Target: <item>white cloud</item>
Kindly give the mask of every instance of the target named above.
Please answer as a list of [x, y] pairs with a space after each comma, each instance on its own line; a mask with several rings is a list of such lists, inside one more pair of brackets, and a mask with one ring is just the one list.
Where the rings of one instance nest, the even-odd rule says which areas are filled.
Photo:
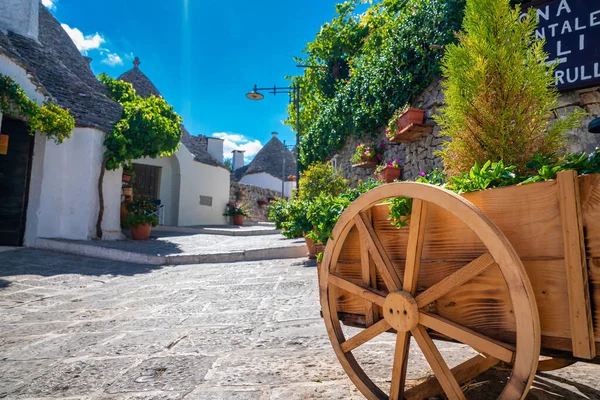
[[99, 49], [101, 45], [106, 41], [98, 32], [93, 35], [84, 35], [80, 30], [76, 28], [72, 28], [66, 24], [60, 24], [63, 28], [68, 34], [76, 46], [78, 50], [85, 54], [89, 50], [95, 49]]
[[243, 135], [231, 133], [218, 132], [211, 135], [214, 137], [219, 138], [224, 140], [223, 149], [223, 154], [224, 158], [231, 158], [233, 150], [241, 150], [245, 151], [244, 156], [246, 162], [248, 162], [262, 149], [263, 145], [257, 140], [252, 141], [248, 139]]
[[107, 53], [107, 58], [102, 60], [101, 62], [108, 65], [112, 66], [123, 65], [123, 61], [119, 55], [115, 53]]
[[55, 10], [56, 8], [56, 2], [58, 2], [58, 0], [42, 0], [42, 4], [46, 7], [51, 10]]

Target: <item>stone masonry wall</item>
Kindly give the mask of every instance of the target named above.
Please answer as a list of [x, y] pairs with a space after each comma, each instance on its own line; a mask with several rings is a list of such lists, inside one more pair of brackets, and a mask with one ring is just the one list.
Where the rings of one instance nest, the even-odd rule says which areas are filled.
[[[440, 158], [434, 155], [435, 151], [440, 149], [445, 139], [440, 133], [440, 129], [436, 124], [433, 118], [444, 104], [444, 96], [439, 78], [427, 88], [411, 106], [426, 110], [424, 124], [435, 126], [432, 131], [409, 143], [397, 144], [389, 144], [382, 129], [375, 138], [349, 138], [344, 146], [333, 158], [337, 167], [346, 179], [349, 179], [351, 186], [356, 186], [359, 180], [365, 181], [370, 177], [374, 177], [374, 169], [353, 168], [350, 159], [354, 153], [356, 142], [362, 142], [377, 145], [383, 142], [387, 145], [384, 155], [384, 161], [388, 162], [396, 158], [401, 160], [403, 167], [401, 179], [412, 180], [422, 171], [428, 171], [434, 168], [442, 168], [443, 164]], [[589, 115], [584, 120], [581, 128], [568, 134], [570, 151], [576, 152], [584, 150], [591, 151], [600, 146], [600, 136], [588, 132], [588, 125], [590, 121], [600, 115], [600, 86], [586, 89], [562, 93], [556, 114], [560, 116], [577, 108], [583, 108]]]
[[267, 202], [273, 199], [281, 197], [281, 193], [279, 192], [266, 189], [255, 186], [247, 185], [232, 181], [230, 187], [230, 203], [241, 203], [246, 204], [250, 214], [249, 220], [260, 222], [264, 222], [268, 220], [268, 205], [260, 205], [258, 201], [265, 201]]

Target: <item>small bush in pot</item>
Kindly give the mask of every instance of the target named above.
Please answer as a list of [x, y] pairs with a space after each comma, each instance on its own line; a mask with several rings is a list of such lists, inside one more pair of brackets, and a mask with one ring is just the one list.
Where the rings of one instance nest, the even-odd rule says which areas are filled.
[[365, 162], [374, 163], [379, 163], [382, 158], [382, 154], [385, 144], [381, 143], [381, 144], [377, 146], [373, 145], [369, 145], [362, 143], [357, 143], [356, 146], [355, 152], [350, 161], [356, 164]]
[[244, 218], [250, 216], [249, 212], [245, 204], [237, 203], [229, 205], [227, 211], [222, 215], [227, 216], [231, 216], [233, 219], [233, 224], [241, 227], [244, 223]]
[[158, 218], [154, 215], [149, 215], [157, 211], [157, 206], [147, 198], [143, 197], [139, 197], [128, 203], [126, 207], [129, 214], [124, 219], [124, 226], [130, 228], [132, 237], [135, 240], [147, 240], [150, 234], [151, 228], [158, 225]]
[[390, 183], [396, 180], [400, 179], [401, 171], [402, 171], [399, 158], [394, 160], [386, 164], [378, 166], [375, 172], [379, 180], [387, 182], [385, 183]]

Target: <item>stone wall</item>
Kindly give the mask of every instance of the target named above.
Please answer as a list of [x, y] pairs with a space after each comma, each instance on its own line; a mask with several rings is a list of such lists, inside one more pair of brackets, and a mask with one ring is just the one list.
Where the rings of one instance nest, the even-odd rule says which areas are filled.
[[[383, 160], [387, 162], [397, 158], [400, 159], [403, 166], [402, 179], [407, 180], [413, 179], [422, 171], [426, 171], [443, 166], [441, 159], [433, 154], [440, 149], [445, 138], [440, 135], [440, 130], [432, 116], [439, 114], [439, 109], [443, 106], [444, 98], [440, 80], [436, 80], [427, 88], [411, 106], [425, 110], [425, 124], [434, 126], [432, 131], [409, 143], [397, 144], [389, 144], [382, 129], [375, 138], [349, 138], [343, 148], [333, 156], [333, 162], [342, 173], [344, 177], [350, 181], [351, 186], [356, 186], [359, 180], [365, 181], [370, 177], [374, 177], [374, 169], [353, 168], [350, 159], [354, 153], [356, 142], [362, 142], [377, 145], [383, 142], [387, 144]], [[561, 96], [559, 107], [555, 113], [560, 116], [577, 108], [583, 108], [589, 115], [584, 120], [581, 128], [568, 134], [570, 150], [576, 152], [584, 150], [591, 151], [600, 146], [600, 136], [589, 133], [587, 127], [590, 121], [600, 115], [600, 86], [581, 90], [566, 92]]]
[[268, 206], [259, 204], [259, 201], [264, 202], [268, 202], [269, 200], [281, 197], [281, 192], [274, 191], [251, 185], [247, 185], [232, 181], [230, 185], [230, 203], [242, 203], [246, 205], [250, 213], [250, 220], [258, 222], [263, 222], [268, 220]]

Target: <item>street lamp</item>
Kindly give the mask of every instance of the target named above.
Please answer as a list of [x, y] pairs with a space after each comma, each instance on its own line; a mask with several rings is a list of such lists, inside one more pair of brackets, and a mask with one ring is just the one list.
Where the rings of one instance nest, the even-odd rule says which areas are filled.
[[300, 96], [301, 92], [299, 83], [295, 83], [294, 85], [286, 87], [280, 87], [274, 86], [270, 88], [258, 88], [256, 84], [254, 86], [251, 92], [247, 93], [246, 97], [251, 100], [256, 100], [256, 101], [264, 99], [264, 95], [259, 92], [261, 91], [268, 91], [269, 94], [293, 94], [293, 98], [296, 114], [296, 187], [296, 194], [299, 194], [299, 182], [300, 178], [299, 161], [299, 151], [300, 129]]

